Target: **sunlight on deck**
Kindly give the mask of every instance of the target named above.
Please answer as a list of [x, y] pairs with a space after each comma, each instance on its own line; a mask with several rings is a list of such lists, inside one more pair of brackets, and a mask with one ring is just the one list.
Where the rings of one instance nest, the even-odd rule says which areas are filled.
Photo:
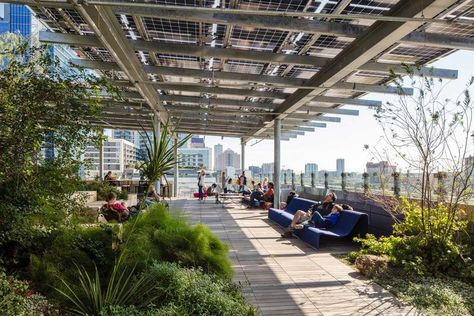
[[418, 315], [412, 307], [403, 305], [389, 293], [377, 285], [367, 280], [349, 266], [332, 255], [350, 252], [355, 247], [348, 241], [325, 241], [318, 250], [297, 239], [280, 239], [282, 228], [268, 220], [266, 210], [248, 210], [238, 203], [229, 204], [224, 208], [210, 201], [198, 202], [194, 200], [179, 199], [172, 202], [172, 207], [184, 209], [192, 222], [200, 222], [206, 224], [223, 240], [228, 243], [235, 273], [234, 281], [242, 284], [248, 301], [258, 307], [263, 315]]

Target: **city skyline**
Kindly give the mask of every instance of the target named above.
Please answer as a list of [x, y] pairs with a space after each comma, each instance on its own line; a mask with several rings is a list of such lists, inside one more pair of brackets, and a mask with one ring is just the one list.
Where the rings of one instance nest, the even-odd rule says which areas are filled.
[[[365, 172], [366, 163], [371, 161], [376, 162], [383, 159], [375, 158], [365, 149], [363, 145], [376, 146], [381, 149], [384, 144], [380, 141], [383, 134], [382, 128], [378, 124], [374, 118], [375, 110], [356, 106], [345, 106], [342, 108], [359, 110], [359, 116], [344, 116], [341, 123], [329, 124], [327, 128], [322, 128], [289, 141], [282, 141], [281, 150], [281, 163], [282, 169], [292, 169], [297, 173], [304, 172], [305, 163], [312, 162], [317, 163], [320, 170], [336, 170], [334, 161], [338, 158], [345, 159], [345, 172]], [[429, 66], [441, 68], [455, 68], [459, 69], [458, 79], [448, 81], [448, 87], [444, 92], [443, 97], [454, 98], [458, 96], [471, 77], [470, 69], [474, 69], [474, 51], [459, 51], [437, 61]], [[246, 145], [245, 162], [246, 167], [253, 165], [257, 166], [273, 161], [273, 140], [267, 140], [253, 139]], [[240, 138], [205, 136], [206, 142], [210, 147], [218, 143], [240, 153]], [[384, 102], [396, 102], [396, 96], [389, 96], [382, 94], [370, 93], [362, 97], [362, 99], [375, 99]], [[398, 159], [398, 169], [406, 172], [406, 166]]]

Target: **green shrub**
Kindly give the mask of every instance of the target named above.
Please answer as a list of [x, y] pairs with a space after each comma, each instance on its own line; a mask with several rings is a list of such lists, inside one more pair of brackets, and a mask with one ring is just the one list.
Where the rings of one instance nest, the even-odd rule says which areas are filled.
[[61, 277], [67, 280], [77, 280], [77, 274], [74, 268], [75, 264], [84, 267], [88, 272], [93, 272], [96, 265], [101, 275], [105, 276], [109, 275], [112, 270], [116, 254], [112, 248], [112, 244], [115, 239], [116, 234], [111, 226], [103, 225], [104, 226], [83, 227], [79, 226], [62, 228], [52, 233], [48, 245], [42, 252], [32, 256], [29, 269], [29, 277], [32, 281], [36, 289], [44, 293], [52, 293], [52, 287], [60, 287], [61, 283], [58, 277]]
[[8, 276], [0, 269], [0, 306], [1, 314], [5, 316], [34, 315], [59, 315], [56, 309], [50, 304], [48, 302], [45, 297], [31, 292], [26, 281], [20, 281], [10, 276]]
[[73, 315], [81, 315], [85, 316], [92, 315], [101, 315], [104, 310], [111, 306], [133, 306], [146, 307], [154, 300], [154, 296], [150, 295], [154, 290], [154, 279], [152, 275], [148, 274], [142, 274], [137, 277], [135, 268], [128, 268], [123, 265], [123, 254], [114, 264], [112, 268], [112, 273], [107, 277], [101, 276], [96, 267], [93, 273], [90, 273], [83, 267], [76, 266], [76, 272], [79, 280], [69, 281], [62, 279], [63, 289], [56, 289], [63, 298], [66, 303], [66, 310]]
[[462, 220], [456, 215], [450, 214], [445, 206], [440, 204], [430, 210], [430, 216], [423, 224], [421, 213], [421, 209], [418, 204], [402, 199], [401, 208], [404, 215], [404, 222], [394, 225], [394, 235], [377, 239], [372, 235], [368, 235], [364, 238], [355, 238], [361, 245], [360, 254], [388, 255], [391, 264], [400, 265], [410, 270], [414, 270], [420, 275], [435, 275], [439, 273], [468, 280], [474, 282], [473, 268], [469, 255], [465, 250], [466, 246], [459, 237], [466, 227], [466, 221]]
[[425, 315], [453, 315], [451, 316], [472, 315], [474, 312], [474, 287], [461, 281], [450, 278], [442, 277], [421, 277], [404, 271], [399, 269], [389, 269], [383, 274], [375, 278], [375, 281], [399, 297], [404, 301], [414, 306], [418, 309]]
[[204, 225], [200, 225], [190, 226], [183, 217], [175, 216], [171, 216], [163, 205], [153, 205], [147, 211], [136, 218], [131, 220], [124, 225], [124, 239], [126, 240], [125, 249], [128, 253], [127, 258], [133, 262], [137, 262], [141, 263], [140, 268], [144, 268], [155, 260], [162, 260], [172, 262], [178, 262], [182, 265], [188, 267], [201, 267], [203, 271], [217, 274], [224, 277], [230, 278], [233, 273], [228, 255], [228, 247]]
[[230, 315], [234, 316], [243, 315], [256, 315], [256, 309], [246, 303], [239, 287], [228, 280], [212, 275], [205, 274], [201, 271], [193, 268], [189, 269], [179, 267], [176, 263], [156, 262], [144, 273], [151, 274], [156, 281], [156, 300], [154, 303], [158, 310], [156, 315]]
[[97, 193], [97, 200], [101, 201], [106, 200], [107, 195], [112, 192], [116, 194], [118, 200], [119, 199], [128, 200], [128, 193], [125, 191], [119, 190], [108, 182], [107, 181], [95, 180], [97, 181], [92, 181], [84, 182], [82, 190], [87, 191], [96, 191]]

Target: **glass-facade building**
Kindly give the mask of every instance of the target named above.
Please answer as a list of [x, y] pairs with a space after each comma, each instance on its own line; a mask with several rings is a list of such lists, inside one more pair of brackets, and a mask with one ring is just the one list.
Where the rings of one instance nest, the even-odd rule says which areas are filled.
[[18, 33], [25, 37], [29, 37], [31, 34], [31, 23], [32, 15], [29, 9], [25, 5], [13, 4], [6, 4], [0, 3], [0, 34], [8, 32], [13, 33]]

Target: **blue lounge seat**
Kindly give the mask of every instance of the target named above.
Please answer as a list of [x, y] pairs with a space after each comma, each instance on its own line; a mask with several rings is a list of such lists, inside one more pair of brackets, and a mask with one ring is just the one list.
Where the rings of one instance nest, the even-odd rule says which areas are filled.
[[[368, 229], [368, 218], [367, 214], [349, 210], [343, 210], [339, 219], [336, 225], [330, 229], [323, 229], [312, 227], [306, 224], [305, 224], [303, 229], [295, 231], [295, 235], [306, 242], [319, 249], [320, 239], [323, 235], [335, 237], [345, 237], [358, 234], [362, 235], [367, 233]], [[268, 217], [285, 228], [289, 226], [297, 210], [308, 210], [315, 202], [307, 199], [299, 198], [294, 198], [285, 210], [271, 208], [268, 213]]]

